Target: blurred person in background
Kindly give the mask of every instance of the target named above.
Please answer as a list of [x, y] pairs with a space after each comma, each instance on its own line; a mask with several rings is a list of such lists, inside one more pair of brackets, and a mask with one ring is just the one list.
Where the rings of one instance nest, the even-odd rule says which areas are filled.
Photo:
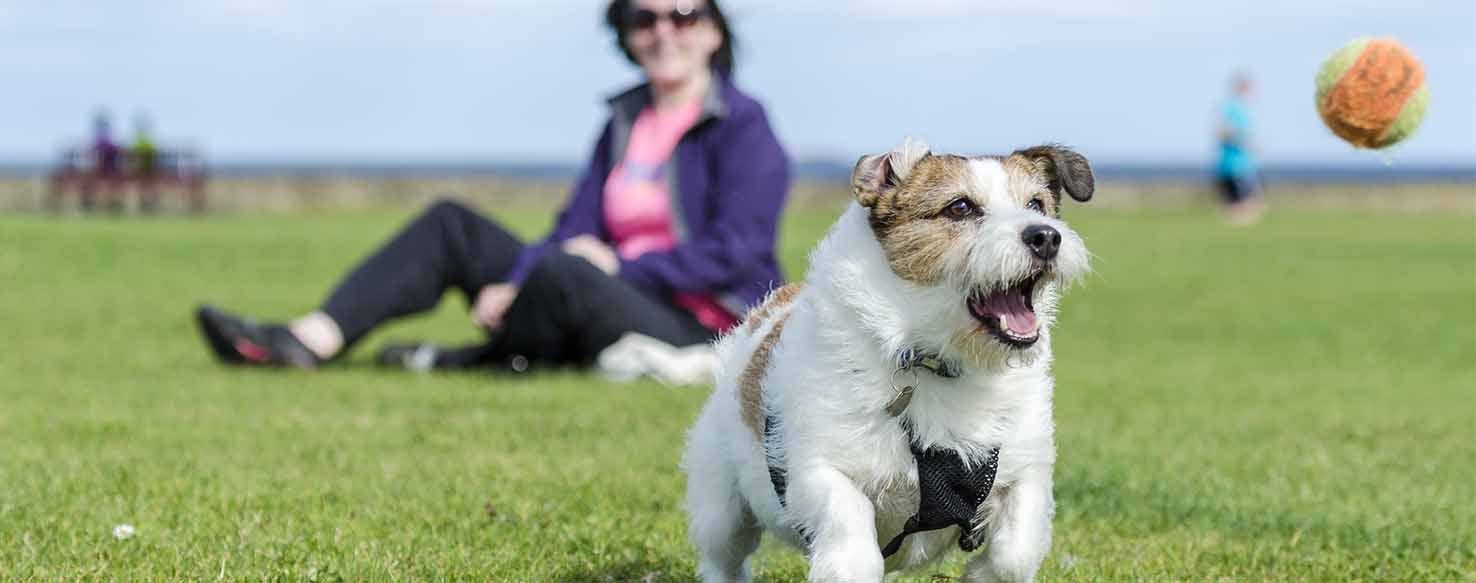
[[1249, 224], [1259, 221], [1264, 211], [1264, 205], [1260, 198], [1261, 188], [1258, 165], [1252, 151], [1251, 136], [1253, 124], [1248, 102], [1253, 92], [1253, 82], [1247, 73], [1241, 72], [1231, 76], [1230, 93], [1220, 109], [1217, 129], [1218, 157], [1215, 182], [1223, 203], [1227, 220], [1233, 224]]
[[311, 368], [341, 355], [376, 327], [392, 319], [433, 309], [447, 288], [460, 289], [469, 300], [472, 321], [489, 333], [485, 343], [451, 349], [425, 344], [390, 345], [378, 354], [380, 364], [420, 370], [486, 366], [519, 372], [530, 367], [614, 363], [617, 374], [648, 374], [681, 382], [706, 382], [710, 339], [737, 322], [744, 310], [783, 282], [775, 251], [778, 221], [789, 187], [789, 165], [760, 105], [733, 85], [734, 38], [716, 0], [613, 0], [604, 16], [623, 54], [644, 73], [645, 83], [609, 99], [610, 117], [549, 236], [528, 246], [494, 221], [454, 201], [436, 202], [350, 272], [317, 310], [285, 324], [259, 324], [206, 305], [196, 309], [197, 320], [209, 348], [222, 361], [234, 364]]
[[100, 111], [93, 117], [93, 135], [87, 150], [88, 167], [81, 188], [81, 203], [84, 211], [90, 211], [96, 206], [99, 188], [102, 192], [103, 204], [113, 211], [122, 211], [124, 201], [122, 197], [123, 175], [123, 151], [112, 139], [110, 115], [105, 111]]
[[146, 212], [157, 211], [159, 198], [157, 187], [160, 153], [152, 135], [150, 122], [147, 116], [139, 115], [134, 122], [134, 136], [128, 150], [129, 160], [139, 194], [140, 209]]

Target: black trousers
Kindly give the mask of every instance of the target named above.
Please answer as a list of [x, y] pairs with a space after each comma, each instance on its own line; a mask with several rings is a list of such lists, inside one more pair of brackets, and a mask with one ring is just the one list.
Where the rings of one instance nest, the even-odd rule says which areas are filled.
[[[598, 353], [627, 332], [638, 332], [680, 347], [710, 341], [715, 334], [698, 322], [690, 313], [660, 298], [654, 298], [603, 272], [581, 258], [554, 251], [533, 267], [503, 319], [503, 327], [490, 332], [486, 342], [445, 351], [437, 358], [437, 368], [508, 365], [520, 357], [535, 365], [589, 365]], [[339, 284], [320, 308], [341, 327], [347, 349], [382, 323], [435, 308], [447, 289], [460, 289], [470, 306], [484, 286], [504, 281], [523, 248], [521, 241], [494, 222], [457, 202], [443, 201], [435, 203], [361, 263]]]

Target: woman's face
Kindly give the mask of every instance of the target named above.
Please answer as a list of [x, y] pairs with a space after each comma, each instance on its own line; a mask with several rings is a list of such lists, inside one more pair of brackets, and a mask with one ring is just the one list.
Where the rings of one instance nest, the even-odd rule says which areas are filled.
[[649, 81], [655, 84], [673, 84], [683, 82], [708, 70], [711, 56], [721, 47], [722, 35], [708, 13], [706, 3], [699, 0], [633, 0], [625, 21], [627, 47], [643, 70]]

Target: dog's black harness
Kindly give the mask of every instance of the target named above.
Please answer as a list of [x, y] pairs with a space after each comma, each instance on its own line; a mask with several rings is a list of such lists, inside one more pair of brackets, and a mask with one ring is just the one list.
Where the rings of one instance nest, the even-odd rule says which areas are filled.
[[[959, 548], [966, 552], [974, 550], [982, 543], [975, 535], [980, 525], [979, 509], [990, 493], [996, 476], [999, 456], [999, 447], [991, 448], [986, 462], [969, 468], [957, 451], [932, 448], [925, 450], [919, 448], [910, 424], [904, 419], [902, 423], [907, 431], [910, 448], [916, 464], [920, 494], [919, 509], [905, 524], [902, 531], [882, 549], [883, 558], [898, 552], [906, 535], [956, 526], [960, 527]], [[958, 364], [935, 355], [913, 350], [900, 355], [892, 378], [898, 395], [887, 408], [889, 414], [897, 418], [904, 412], [916, 387], [916, 368], [923, 368], [942, 378], [957, 378], [963, 373]], [[776, 428], [776, 417], [770, 412], [765, 416], [764, 439], [770, 479], [781, 504], [785, 504], [787, 488], [786, 469], [778, 464], [769, 446]], [[911, 384], [897, 386], [898, 373], [914, 374]], [[804, 533], [806, 543], [810, 542], [808, 533]]]

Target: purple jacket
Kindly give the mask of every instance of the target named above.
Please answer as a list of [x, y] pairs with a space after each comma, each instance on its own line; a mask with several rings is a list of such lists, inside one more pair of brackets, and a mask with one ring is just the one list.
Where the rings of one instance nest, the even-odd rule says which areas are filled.
[[[736, 317], [784, 281], [775, 256], [778, 221], [789, 190], [789, 161], [772, 132], [761, 104], [740, 92], [721, 75], [714, 75], [712, 89], [707, 95], [697, 122], [680, 140], [665, 168], [669, 191], [675, 195], [671, 205], [677, 245], [669, 251], [648, 253], [620, 264], [618, 277], [653, 297], [669, 301], [672, 292], [712, 293]], [[520, 284], [540, 258], [571, 237], [590, 233], [609, 243], [603, 209], [603, 187], [616, 162], [622, 158], [637, 114], [650, 102], [649, 89], [644, 84], [609, 99], [612, 115], [551, 234], [543, 241], [525, 248], [508, 279]]]

